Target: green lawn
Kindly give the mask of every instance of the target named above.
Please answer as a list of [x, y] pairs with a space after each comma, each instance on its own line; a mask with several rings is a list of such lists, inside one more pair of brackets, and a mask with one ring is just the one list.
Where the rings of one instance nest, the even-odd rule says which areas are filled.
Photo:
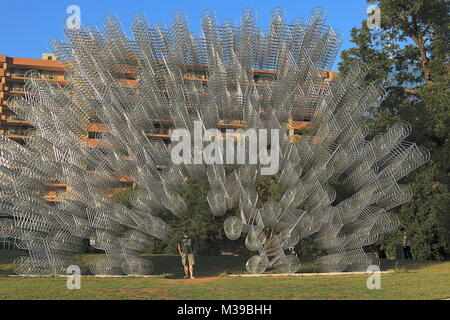
[[[294, 277], [261, 277], [251, 278], [222, 276], [226, 273], [243, 273], [246, 258], [225, 256], [217, 257], [198, 256], [197, 260], [198, 266], [197, 279], [193, 280], [179, 279], [182, 275], [179, 257], [170, 255], [147, 256], [155, 263], [155, 271], [159, 276], [148, 278], [125, 277], [121, 278], [95, 278], [90, 276], [82, 277], [81, 290], [67, 290], [65, 278], [14, 278], [6, 276], [13, 273], [13, 260], [22, 253], [0, 251], [0, 299], [201, 299], [371, 299], [441, 299], [450, 298], [450, 262], [422, 261], [385, 261], [382, 266], [385, 269], [394, 269], [393, 273], [381, 274], [381, 290], [369, 290], [366, 286], [367, 276], [361, 275]], [[82, 265], [92, 259], [93, 255], [83, 255], [79, 260]], [[311, 264], [305, 264], [303, 272], [311, 271]]]

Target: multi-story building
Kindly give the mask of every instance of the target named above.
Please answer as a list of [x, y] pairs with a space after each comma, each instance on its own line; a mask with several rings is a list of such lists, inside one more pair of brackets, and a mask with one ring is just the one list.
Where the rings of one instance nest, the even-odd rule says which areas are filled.
[[[32, 70], [36, 70], [48, 81], [57, 83], [62, 86], [66, 85], [64, 66], [53, 54], [43, 53], [41, 59], [35, 59], [12, 57], [0, 55], [0, 134], [12, 139], [20, 143], [24, 143], [30, 136], [34, 130], [30, 123], [21, 119], [15, 115], [8, 106], [8, 100], [15, 95], [24, 95], [25, 91], [24, 87], [27, 76], [27, 71]], [[161, 121], [156, 127], [156, 132], [150, 133], [149, 136], [160, 138], [167, 142], [170, 142], [170, 123], [166, 121]], [[95, 147], [101, 135], [107, 128], [100, 124], [93, 124], [87, 134], [91, 146]], [[291, 120], [286, 127], [290, 136], [301, 135], [301, 129], [307, 125], [307, 121], [297, 121]], [[188, 81], [199, 81], [207, 83], [206, 72], [201, 70], [186, 73], [185, 78]], [[272, 71], [254, 70], [255, 79], [259, 79], [264, 76], [276, 77], [276, 72]], [[331, 71], [324, 71], [324, 81], [331, 81], [338, 73]], [[127, 81], [128, 85], [134, 86], [136, 81], [132, 74]]]
[[63, 86], [67, 83], [64, 76], [64, 68], [61, 62], [57, 61], [56, 56], [51, 54], [43, 54], [41, 59], [34, 59], [13, 57], [9, 57], [4, 55], [0, 55], [0, 134], [4, 135], [20, 143], [24, 143], [25, 139], [29, 137], [33, 129], [30, 123], [16, 116], [11, 110], [8, 105], [9, 101], [12, 96], [25, 94], [24, 86], [28, 70], [37, 70], [48, 81], [57, 83]]
[[[66, 85], [64, 66], [58, 61], [56, 56], [52, 54], [47, 54], [43, 53], [41, 59], [33, 59], [27, 58], [11, 57], [4, 55], [0, 55], [0, 134], [12, 139], [21, 144], [24, 144], [26, 140], [30, 137], [34, 129], [30, 123], [19, 117], [10, 109], [11, 98], [15, 96], [21, 96], [25, 94], [25, 81], [28, 76], [28, 71], [33, 70], [37, 71], [48, 81], [57, 83], [62, 86]], [[66, 191], [66, 186], [62, 184], [54, 184], [52, 192], [48, 195], [47, 199], [50, 203], [56, 201], [58, 192]], [[0, 249], [11, 249], [15, 247], [15, 240], [8, 238], [0, 239]], [[0, 212], [0, 217], [6, 216]]]
[[[32, 135], [34, 129], [30, 122], [24, 120], [19, 117], [11, 110], [10, 105], [14, 96], [20, 96], [25, 94], [25, 81], [29, 76], [28, 71], [33, 70], [38, 71], [47, 81], [57, 83], [62, 86], [66, 85], [64, 66], [58, 61], [56, 56], [52, 54], [44, 53], [41, 59], [36, 59], [12, 57], [0, 55], [0, 134], [12, 139], [23, 145], [27, 139]], [[48, 195], [47, 200], [51, 202], [56, 201], [58, 192], [66, 191], [66, 186], [62, 184], [54, 184], [52, 192]]]
[[[0, 134], [23, 144], [32, 136], [34, 128], [31, 123], [17, 116], [10, 108], [14, 96], [20, 96], [25, 94], [25, 81], [31, 75], [28, 71], [33, 70], [38, 71], [46, 81], [52, 82], [64, 87], [67, 83], [64, 65], [54, 54], [43, 53], [41, 59], [19, 58], [0, 55]], [[170, 120], [158, 119], [155, 123], [155, 130], [147, 135], [150, 137], [162, 139], [166, 144], [170, 142], [172, 124]], [[93, 123], [86, 134], [90, 146], [95, 148], [104, 133], [108, 131], [108, 126], [98, 123]], [[286, 125], [287, 132], [294, 142], [303, 133], [308, 124], [307, 118], [302, 121], [291, 120]], [[205, 67], [197, 66], [192, 66], [191, 70], [187, 71], [184, 77], [186, 81], [198, 81], [206, 84], [208, 81]], [[70, 191], [68, 186], [54, 182], [52, 190], [45, 198], [50, 204], [58, 201], [58, 193]], [[266, 79], [275, 79], [277, 75], [276, 71], [254, 70], [254, 74], [256, 85], [266, 84]], [[124, 80], [124, 85], [136, 87], [136, 74], [129, 73]], [[218, 127], [223, 130], [230, 128], [237, 128], [244, 127], [238, 122], [231, 123], [219, 123]], [[330, 81], [338, 74], [332, 71], [323, 71], [324, 82]], [[125, 188], [133, 182], [129, 177], [120, 178]], [[0, 250], [9, 240], [0, 240]], [[4, 216], [0, 211], [0, 217]]]
[[[12, 139], [23, 145], [32, 134], [34, 129], [30, 122], [20, 118], [10, 109], [11, 97], [25, 94], [25, 81], [30, 75], [28, 70], [36, 70], [48, 81], [64, 86], [67, 84], [64, 66], [53, 54], [43, 53], [41, 59], [35, 59], [12, 57], [0, 55], [0, 134]], [[171, 131], [172, 126], [171, 121], [159, 119], [155, 124], [155, 130], [147, 135], [150, 137], [163, 139], [166, 143], [170, 143]], [[91, 147], [96, 147], [104, 132], [108, 132], [108, 126], [97, 123], [93, 123], [86, 134]], [[304, 128], [308, 126], [308, 121], [296, 121], [293, 119], [286, 124], [287, 131], [294, 141], [304, 132]], [[206, 84], [208, 80], [206, 74], [205, 68], [193, 66], [184, 76], [186, 81], [199, 81]], [[254, 70], [255, 81], [258, 85], [262, 85], [262, 79], [276, 78], [276, 71]], [[58, 201], [58, 193], [67, 191], [67, 187], [63, 184], [54, 183], [54, 190], [50, 193], [46, 199], [51, 202]], [[132, 86], [136, 85], [136, 74], [128, 74], [125, 80], [125, 85]], [[323, 71], [324, 82], [331, 81], [338, 73], [331, 71]], [[224, 130], [227, 128], [236, 128], [243, 127], [236, 123], [219, 123], [218, 127]], [[128, 178], [125, 177], [121, 179], [125, 186], [133, 182]]]
[[[58, 60], [55, 55], [47, 53], [42, 53], [42, 59], [36, 59], [12, 57], [0, 55], [0, 135], [4, 135], [22, 144], [32, 135], [34, 129], [29, 122], [19, 118], [8, 106], [11, 102], [10, 98], [15, 95], [25, 95], [25, 81], [30, 74], [26, 73], [30, 70], [36, 70], [48, 81], [56, 83], [62, 86], [66, 85], [65, 71], [64, 64]], [[163, 139], [166, 143], [170, 143], [171, 131], [172, 126], [171, 121], [159, 119], [155, 124], [155, 130], [147, 135], [150, 137]], [[94, 122], [86, 134], [90, 145], [96, 147], [104, 132], [108, 131], [107, 126]], [[205, 67], [199, 66], [193, 66], [186, 73], [184, 77], [186, 81], [198, 81], [206, 84], [208, 81]], [[303, 134], [304, 128], [308, 126], [308, 121], [296, 121], [293, 119], [286, 124], [287, 133], [291, 136], [294, 141]], [[274, 79], [277, 75], [276, 71], [254, 70], [254, 77], [257, 85], [265, 84], [267, 79]], [[124, 85], [132, 87], [136, 85], [136, 75], [132, 73], [126, 75], [126, 79], [124, 79]], [[323, 74], [324, 82], [331, 81], [338, 73], [324, 69]], [[231, 124], [219, 123], [217, 126], [224, 130], [231, 127], [236, 128], [240, 127], [238, 123]], [[65, 191], [65, 185], [55, 185], [55, 188], [59, 188]], [[48, 200], [57, 199], [56, 194], [52, 194]], [[131, 182], [124, 178], [124, 182]]]

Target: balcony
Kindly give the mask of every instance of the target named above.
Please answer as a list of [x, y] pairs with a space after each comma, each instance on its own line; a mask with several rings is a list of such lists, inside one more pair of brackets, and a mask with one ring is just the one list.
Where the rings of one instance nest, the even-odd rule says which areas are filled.
[[30, 71], [28, 70], [16, 70], [12, 71], [10, 76], [13, 77], [25, 78], [26, 72]]
[[[40, 74], [44, 80], [51, 82], [55, 82], [65, 86], [66, 83], [65, 76], [64, 74], [60, 72], [44, 71], [40, 71]], [[19, 81], [19, 83], [23, 83], [23, 81], [27, 79], [31, 79], [27, 73], [31, 70], [23, 69], [15, 69], [17, 70], [13, 70], [10, 74], [7, 74], [11, 80]], [[34, 80], [41, 80], [43, 79], [37, 78]]]
[[5, 121], [3, 122], [14, 124], [29, 125], [32, 123], [21, 118], [15, 114], [6, 114], [1, 116], [1, 120]]
[[31, 129], [13, 128], [8, 128], [3, 131], [3, 134], [7, 137], [13, 139], [26, 139], [31, 137], [36, 131], [36, 129]]
[[13, 93], [17, 92], [21, 93], [25, 92], [25, 89], [23, 85], [18, 85], [20, 84], [13, 83], [9, 88], [10, 92], [15, 92]]
[[172, 132], [172, 128], [166, 127], [162, 127], [155, 125], [155, 131], [147, 134], [148, 137], [155, 137], [165, 139], [170, 139], [171, 137]]

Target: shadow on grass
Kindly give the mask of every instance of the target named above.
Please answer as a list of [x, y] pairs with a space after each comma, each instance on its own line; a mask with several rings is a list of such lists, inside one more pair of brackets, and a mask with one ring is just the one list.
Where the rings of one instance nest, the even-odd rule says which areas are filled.
[[[248, 259], [246, 256], [202, 256], [200, 255], [195, 257], [196, 264], [194, 273], [196, 277], [215, 277], [220, 275], [242, 273], [246, 273], [245, 264]], [[183, 278], [184, 273], [180, 255], [158, 255], [146, 254], [141, 256], [153, 262], [154, 268], [153, 275], [161, 275], [167, 278]], [[27, 251], [0, 251], [0, 277], [3, 277], [15, 274], [14, 270], [15, 268], [14, 261], [19, 257], [28, 255]], [[82, 274], [90, 275], [89, 266], [95, 259], [101, 258], [105, 254], [81, 254], [74, 257], [74, 264], [78, 265], [82, 270]]]
[[424, 268], [425, 267], [438, 264], [445, 263], [445, 261], [425, 260], [392, 260], [382, 259], [380, 265], [381, 270], [385, 271], [389, 270], [393, 270], [397, 272], [405, 272]]
[[28, 256], [28, 252], [24, 250], [17, 250], [11, 251], [7, 250], [4, 250], [0, 251], [0, 277], [4, 277], [9, 275], [13, 275], [15, 274], [14, 270], [16, 266], [13, 262], [19, 257], [24, 256]]
[[[213, 277], [247, 273], [245, 266], [248, 256], [206, 256], [198, 255], [196, 258], [196, 264], [194, 273], [196, 277]], [[180, 256], [171, 254], [161, 255], [144, 254], [142, 257], [153, 262], [154, 267], [153, 274], [170, 279], [179, 279], [184, 277], [184, 274]], [[397, 272], [407, 272], [443, 262], [439, 261], [407, 260], [381, 260], [381, 270], [393, 270]], [[14, 269], [15, 268], [14, 261], [21, 256], [28, 256], [27, 251], [0, 251], [0, 277], [4, 277], [15, 274]], [[80, 266], [84, 275], [90, 275], [89, 269], [89, 265], [94, 259], [102, 257], [104, 254], [82, 254], [75, 257], [74, 263]], [[299, 273], [311, 273], [315, 272], [313, 260], [301, 259], [301, 263]], [[276, 273], [276, 270], [267, 270], [267, 273]]]
[[[248, 258], [244, 256], [202, 256], [200, 255], [195, 257], [194, 275], [197, 277], [215, 277], [220, 275], [244, 273], [245, 272], [245, 264]], [[184, 278], [184, 272], [180, 256], [174, 255], [149, 255], [143, 257], [150, 259], [154, 265], [154, 274], [162, 274], [166, 275], [166, 278]]]

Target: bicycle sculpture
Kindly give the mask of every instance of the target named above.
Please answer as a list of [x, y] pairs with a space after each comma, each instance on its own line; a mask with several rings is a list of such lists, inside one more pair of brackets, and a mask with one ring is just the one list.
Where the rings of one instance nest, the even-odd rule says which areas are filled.
[[[341, 35], [325, 24], [325, 13], [320, 7], [313, 10], [308, 20], [297, 18], [288, 24], [285, 12], [280, 8], [273, 9], [267, 32], [258, 28], [255, 10], [243, 9], [239, 26], [228, 20], [219, 25], [213, 12], [205, 11], [201, 20], [201, 38], [189, 30], [186, 15], [177, 12], [170, 27], [149, 24], [144, 15], [135, 15], [131, 38], [124, 32], [116, 17], [107, 17], [104, 32], [88, 25], [76, 30], [65, 30], [66, 40], [54, 42], [55, 53], [67, 66], [68, 85], [64, 87], [44, 80], [37, 72], [29, 71], [25, 96], [8, 101], [10, 108], [21, 118], [31, 122], [36, 130], [23, 146], [0, 135], [0, 211], [14, 218], [0, 220], [0, 235], [18, 238], [20, 247], [29, 251], [29, 257], [19, 258], [17, 274], [62, 274], [72, 262], [72, 257], [84, 249], [87, 240], [107, 254], [91, 263], [90, 271], [95, 274], [146, 274], [152, 271], [152, 263], [139, 256], [148, 249], [150, 239], [168, 239], [172, 230], [157, 214], [166, 209], [178, 216], [189, 215], [185, 202], [178, 192], [189, 177], [203, 177], [209, 181], [208, 203], [214, 216], [223, 216], [236, 207], [235, 213], [225, 219], [224, 230], [231, 241], [244, 237], [246, 248], [256, 254], [247, 261], [247, 271], [260, 274], [270, 267], [282, 273], [298, 272], [300, 262], [296, 256], [286, 252], [301, 239], [310, 237], [328, 254], [316, 260], [317, 271], [363, 271], [370, 265], [378, 263], [373, 256], [364, 252], [363, 247], [375, 243], [379, 234], [393, 230], [398, 226], [398, 218], [388, 211], [410, 200], [412, 194], [397, 181], [426, 162], [430, 155], [425, 149], [404, 140], [412, 130], [407, 123], [399, 123], [368, 141], [367, 114], [379, 104], [383, 91], [373, 85], [362, 85], [367, 69], [362, 65], [355, 65], [346, 75], [325, 83], [323, 70], [330, 69], [341, 44]], [[260, 164], [235, 164], [228, 175], [221, 164], [174, 164], [171, 158], [171, 147], [151, 135], [163, 121], [192, 133], [195, 121], [200, 121], [204, 130], [237, 122], [245, 129], [279, 129], [279, 170], [276, 176], [284, 191], [281, 201], [268, 201], [259, 207], [255, 180], [260, 171]], [[131, 208], [113, 201], [109, 196], [113, 190], [121, 187], [120, 177], [131, 177], [140, 190], [131, 199]], [[294, 143], [286, 132], [286, 125], [291, 119], [309, 122], [307, 134]], [[90, 146], [87, 133], [93, 123], [101, 124], [104, 132], [96, 147]], [[350, 196], [336, 204], [336, 193], [330, 186], [330, 181], [340, 178]], [[52, 206], [45, 198], [56, 182], [69, 187]], [[196, 71], [207, 76], [201, 81], [192, 76]], [[132, 85], [130, 75], [137, 81]]]

